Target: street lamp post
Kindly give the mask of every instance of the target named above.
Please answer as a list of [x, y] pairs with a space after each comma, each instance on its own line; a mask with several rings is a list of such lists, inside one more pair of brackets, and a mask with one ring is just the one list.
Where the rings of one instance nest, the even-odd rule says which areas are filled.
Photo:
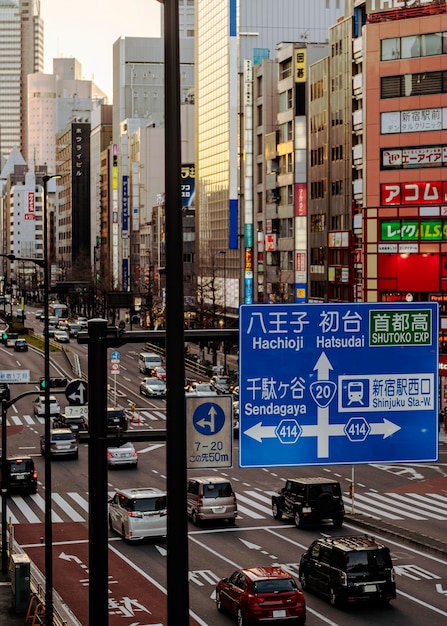
[[45, 382], [44, 393], [44, 404], [45, 408], [44, 419], [44, 434], [45, 440], [44, 451], [45, 455], [44, 464], [45, 486], [45, 602], [46, 623], [49, 626], [53, 626], [53, 587], [52, 518], [52, 479], [50, 445], [51, 426], [49, 405], [50, 401], [50, 345], [48, 329], [49, 315], [49, 261], [48, 238], [48, 216], [47, 212], [48, 196], [47, 186], [50, 179], [61, 177], [57, 175], [44, 175], [43, 180], [43, 255], [44, 277], [44, 378]]

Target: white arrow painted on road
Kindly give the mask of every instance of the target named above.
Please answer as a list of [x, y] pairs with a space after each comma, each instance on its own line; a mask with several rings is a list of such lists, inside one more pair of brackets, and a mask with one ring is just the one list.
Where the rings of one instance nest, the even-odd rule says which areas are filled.
[[239, 539], [248, 549], [261, 550], [262, 546], [260, 546], [256, 544], [240, 538]]
[[157, 545], [155, 545], [156, 550], [157, 549], [161, 556], [165, 556], [167, 555], [167, 551], [164, 547]]
[[74, 555], [69, 555], [63, 552], [61, 554], [60, 552], [59, 558], [69, 561], [73, 561], [79, 564], [83, 563], [81, 562], [83, 561], [76, 556]]
[[440, 593], [444, 595], [447, 595], [447, 589], [445, 590], [443, 589], [442, 584], [438, 583], [436, 585], [436, 589], [438, 593]]

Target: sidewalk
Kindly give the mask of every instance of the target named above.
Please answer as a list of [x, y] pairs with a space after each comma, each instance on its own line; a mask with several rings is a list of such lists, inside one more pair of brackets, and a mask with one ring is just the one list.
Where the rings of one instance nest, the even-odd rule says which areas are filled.
[[21, 614], [15, 613], [12, 607], [13, 605], [13, 600], [11, 587], [11, 583], [8, 576], [0, 573], [0, 626], [12, 626], [19, 625], [23, 626], [25, 623], [26, 612]]

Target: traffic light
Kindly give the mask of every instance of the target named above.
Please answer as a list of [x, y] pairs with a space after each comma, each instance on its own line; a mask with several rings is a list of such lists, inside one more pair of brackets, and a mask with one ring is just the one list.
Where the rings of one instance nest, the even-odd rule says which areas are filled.
[[[66, 378], [50, 378], [49, 381], [49, 388], [61, 388], [66, 387], [68, 382]], [[44, 377], [42, 377], [39, 382], [39, 386], [40, 390], [44, 391], [46, 387], [46, 381]]]
[[8, 384], [4, 382], [0, 383], [0, 400], [10, 401], [10, 389]]
[[7, 332], [3, 332], [2, 335], [1, 339], [2, 343], [3, 344], [5, 345], [8, 338], [8, 334]]

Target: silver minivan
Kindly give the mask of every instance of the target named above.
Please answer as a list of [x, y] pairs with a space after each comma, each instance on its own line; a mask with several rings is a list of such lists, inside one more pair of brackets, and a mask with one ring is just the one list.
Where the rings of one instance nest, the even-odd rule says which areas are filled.
[[225, 478], [216, 476], [204, 476], [189, 479], [187, 483], [187, 510], [189, 516], [196, 525], [203, 521], [223, 519], [227, 520], [229, 524], [234, 524], [237, 516], [237, 502], [235, 493], [229, 480]]
[[167, 493], [157, 488], [148, 487], [146, 488], [138, 488], [118, 490], [109, 502], [108, 513], [109, 527], [112, 532], [117, 532], [125, 541], [136, 541], [148, 537], [167, 536]]
[[158, 354], [154, 353], [144, 352], [139, 353], [139, 371], [144, 374], [148, 374], [156, 367], [162, 366], [162, 362], [161, 358]]

